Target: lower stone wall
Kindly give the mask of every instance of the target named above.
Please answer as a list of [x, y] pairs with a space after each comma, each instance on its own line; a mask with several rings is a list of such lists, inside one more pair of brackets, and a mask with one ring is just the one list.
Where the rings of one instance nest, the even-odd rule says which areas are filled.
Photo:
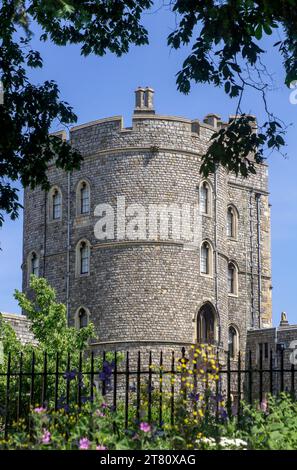
[[33, 333], [30, 330], [30, 320], [27, 319], [26, 316], [19, 314], [5, 313], [1, 313], [3, 320], [7, 322], [11, 325], [15, 332], [17, 337], [21, 342], [22, 344], [26, 344], [31, 343], [36, 344], [37, 342], [34, 337]]
[[297, 325], [291, 325], [279, 326], [281, 327], [255, 330], [248, 332], [247, 341], [247, 346], [246, 361], [248, 368], [250, 360], [254, 371], [252, 380], [253, 384], [253, 397], [256, 399], [260, 398], [261, 383], [262, 381], [262, 397], [264, 398], [269, 393], [277, 394], [281, 391], [292, 392], [296, 397], [297, 385], [297, 356], [296, 352], [297, 340]]

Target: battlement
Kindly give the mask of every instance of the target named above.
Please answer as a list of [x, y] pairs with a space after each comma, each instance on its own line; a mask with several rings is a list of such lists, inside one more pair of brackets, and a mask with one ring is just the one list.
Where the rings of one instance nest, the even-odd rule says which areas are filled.
[[[123, 117], [118, 115], [100, 119], [75, 126], [70, 129], [69, 142], [85, 156], [101, 151], [119, 148], [149, 147], [153, 146], [161, 148], [174, 148], [179, 150], [192, 151], [200, 154], [206, 151], [206, 147], [213, 133], [227, 126], [235, 117], [230, 115], [228, 122], [224, 122], [219, 115], [211, 113], [201, 120], [197, 119], [192, 120], [181, 116], [160, 115], [155, 113], [153, 98], [154, 98], [154, 90], [149, 87], [138, 87], [135, 93], [135, 105], [131, 127], [125, 127]], [[65, 131], [58, 131], [52, 134], [63, 139], [67, 138]]]

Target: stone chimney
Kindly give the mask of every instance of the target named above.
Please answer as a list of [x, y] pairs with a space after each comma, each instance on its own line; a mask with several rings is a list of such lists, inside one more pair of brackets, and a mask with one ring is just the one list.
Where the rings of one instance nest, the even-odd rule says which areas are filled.
[[282, 327], [289, 326], [289, 323], [287, 319], [287, 315], [286, 312], [282, 312], [281, 314], [281, 318], [279, 326]]
[[207, 124], [215, 128], [219, 127], [218, 126], [218, 124], [221, 120], [221, 116], [218, 115], [213, 113], [209, 113], [211, 114], [207, 114], [203, 121]]
[[152, 88], [148, 87], [144, 88], [142, 87], [138, 87], [135, 92], [135, 105], [134, 114], [155, 114], [153, 99], [154, 95], [154, 91]]

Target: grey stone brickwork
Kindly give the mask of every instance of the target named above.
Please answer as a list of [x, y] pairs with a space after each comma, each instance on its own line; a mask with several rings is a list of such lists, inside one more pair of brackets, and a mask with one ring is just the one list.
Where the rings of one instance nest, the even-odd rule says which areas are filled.
[[[138, 109], [134, 114], [132, 128], [124, 128], [122, 117], [117, 116], [74, 127], [70, 133], [70, 142], [84, 157], [80, 170], [67, 174], [52, 165], [48, 171], [50, 184], [61, 189], [63, 200], [62, 221], [50, 221], [48, 215], [49, 202], [48, 195], [40, 189], [25, 189], [24, 209], [23, 290], [28, 293], [28, 255], [33, 249], [39, 255], [40, 275], [46, 277], [57, 292], [59, 300], [68, 306], [69, 323], [74, 324], [76, 310], [82, 306], [88, 309], [96, 328], [97, 339], [93, 344], [97, 349], [158, 348], [166, 347], [176, 349], [197, 340], [197, 317], [200, 307], [207, 301], [216, 309], [219, 346], [226, 350], [228, 346], [228, 329], [230, 324], [235, 324], [239, 332], [241, 352], [246, 350], [247, 330], [271, 326], [270, 218], [268, 199], [268, 165], [257, 165], [257, 174], [244, 179], [230, 174], [220, 167], [209, 179], [212, 190], [212, 216], [202, 216], [202, 238], [210, 241], [214, 249], [212, 277], [200, 275], [200, 249], [185, 250], [183, 244], [161, 239], [114, 242], [100, 241], [95, 238], [94, 227], [99, 218], [93, 215], [95, 207], [102, 202], [116, 205], [117, 196], [125, 196], [127, 204], [172, 203], [197, 205], [199, 185], [202, 179], [200, 174], [201, 158], [216, 127], [205, 122], [177, 117], [156, 115], [152, 109]], [[82, 239], [87, 239], [91, 245], [90, 276], [77, 277], [75, 269], [76, 245]], [[76, 187], [82, 179], [88, 180], [91, 190], [91, 215], [76, 216]], [[236, 207], [239, 215], [237, 240], [229, 240], [226, 235], [227, 207], [231, 203]], [[238, 266], [239, 289], [237, 297], [228, 295], [227, 282], [227, 267], [230, 259]], [[214, 125], [223, 125], [215, 119], [206, 118]]]
[[30, 330], [30, 322], [24, 315], [8, 313], [1, 313], [1, 315], [4, 321], [9, 323], [15, 331], [17, 337], [21, 342], [23, 344], [31, 343], [36, 343], [36, 341], [31, 331]]

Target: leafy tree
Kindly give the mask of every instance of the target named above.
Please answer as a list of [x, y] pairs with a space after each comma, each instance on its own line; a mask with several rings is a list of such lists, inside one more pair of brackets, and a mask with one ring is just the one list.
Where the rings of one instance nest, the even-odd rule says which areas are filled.
[[[186, 59], [177, 75], [177, 85], [179, 90], [185, 93], [190, 91], [191, 83], [209, 83], [224, 88], [226, 94], [233, 98], [239, 98], [235, 118], [229, 127], [222, 129], [213, 136], [212, 143], [203, 158], [202, 172], [206, 175], [214, 170], [216, 165], [220, 163], [228, 169], [244, 176], [256, 172], [254, 163], [262, 163], [266, 149], [279, 150], [286, 144], [283, 137], [286, 127], [268, 108], [266, 96], [271, 77], [262, 60], [265, 53], [259, 41], [265, 36], [271, 36], [276, 29], [283, 39], [272, 45], [282, 55], [285, 72], [285, 84], [288, 86], [297, 79], [297, 9], [295, 0], [261, 0], [257, 1], [245, 0], [177, 0], [171, 3], [179, 19], [177, 28], [168, 36], [168, 44], [177, 49], [184, 45], [192, 45], [191, 53]], [[241, 104], [244, 92], [248, 87], [258, 91], [262, 97], [267, 115], [267, 119], [256, 133], [250, 117], [242, 113]], [[249, 158], [252, 151], [254, 155], [254, 162]]]
[[0, 337], [4, 345], [4, 354], [13, 353], [22, 351], [29, 352], [54, 354], [58, 353], [61, 355], [74, 354], [86, 350], [89, 340], [95, 335], [93, 323], [89, 323], [86, 327], [79, 329], [67, 325], [66, 305], [56, 302], [56, 294], [54, 290], [44, 278], [39, 278], [31, 274], [30, 287], [33, 293], [32, 299], [25, 294], [17, 290], [14, 293], [20, 307], [30, 321], [30, 330], [33, 334], [36, 341], [34, 345], [30, 344], [23, 347], [17, 338], [14, 329], [0, 317]]
[[[68, 170], [78, 168], [82, 157], [66, 143], [55, 137], [49, 137], [48, 132], [53, 121], [57, 119], [65, 126], [77, 119], [71, 107], [60, 99], [57, 84], [50, 80], [39, 86], [31, 84], [26, 75], [26, 68], [42, 67], [42, 59], [37, 51], [30, 50], [31, 24], [36, 21], [42, 29], [41, 40], [50, 40], [57, 45], [80, 44], [82, 54], [86, 56], [92, 53], [102, 56], [109, 51], [118, 55], [127, 53], [131, 44], [140, 45], [148, 43], [148, 33], [141, 23], [141, 14], [153, 5], [153, 0], [3, 0], [0, 7], [0, 76], [4, 89], [4, 105], [0, 105], [0, 226], [3, 221], [3, 213], [7, 212], [12, 218], [16, 218], [20, 207], [16, 188], [11, 184], [19, 179], [26, 186], [48, 188], [46, 172], [48, 164], [54, 158], [58, 167]], [[182, 93], [190, 93], [191, 83], [209, 83], [223, 88], [227, 95], [238, 100], [235, 116], [230, 126], [224, 127], [214, 134], [211, 145], [204, 156], [201, 171], [205, 175], [214, 170], [218, 163], [230, 170], [245, 176], [256, 171], [255, 163], [262, 162], [267, 152], [275, 149], [281, 152], [284, 145], [285, 124], [269, 110], [266, 94], [272, 79], [262, 60], [265, 53], [261, 46], [261, 39], [276, 32], [283, 38], [272, 45], [282, 58], [285, 72], [285, 84], [288, 86], [297, 79], [297, 9], [295, 0], [170, 0], [169, 5], [177, 19], [177, 28], [168, 36], [168, 45], [175, 49], [191, 45], [191, 51], [177, 75], [177, 86]], [[241, 105], [245, 90], [251, 87], [259, 92], [263, 99], [267, 119], [256, 134], [252, 118], [244, 113]], [[251, 152], [255, 156], [251, 162]]]
[[36, 86], [30, 82], [26, 74], [27, 68], [42, 68], [42, 59], [39, 52], [30, 49], [30, 41], [32, 37], [31, 24], [36, 21], [43, 29], [42, 40], [50, 39], [56, 45], [81, 44], [81, 51], [84, 56], [92, 53], [102, 55], [109, 51], [118, 55], [128, 52], [130, 44], [138, 45], [147, 43], [147, 32], [140, 23], [141, 12], [152, 4], [149, 0], [134, 1], [112, 0], [103, 1], [93, 0], [3, 0], [0, 4], [0, 77], [4, 92], [4, 104], [0, 106], [0, 227], [3, 223], [5, 211], [15, 220], [21, 207], [18, 197], [18, 191], [13, 183], [20, 180], [23, 185], [35, 188], [38, 184], [47, 191], [48, 183], [46, 171], [49, 163], [54, 159], [58, 167], [68, 171], [79, 168], [81, 157], [68, 143], [56, 137], [49, 137], [49, 129], [56, 119], [64, 126], [76, 121], [76, 116], [69, 104], [59, 100], [59, 90], [57, 84], [50, 80]]
[[[35, 395], [39, 401], [42, 387], [42, 374], [44, 370], [44, 359], [46, 354], [48, 375], [47, 384], [47, 396], [49, 401], [53, 399], [55, 386], [54, 375], [58, 358], [59, 371], [66, 374], [59, 376], [59, 393], [60, 401], [65, 400], [67, 381], [73, 381], [71, 391], [72, 395], [76, 400], [77, 386], [81, 386], [81, 393], [90, 394], [90, 377], [81, 378], [79, 371], [80, 353], [83, 353], [83, 370], [90, 371], [90, 357], [86, 354], [88, 347], [88, 343], [94, 336], [94, 326], [91, 322], [86, 327], [79, 329], [67, 326], [66, 309], [65, 305], [57, 302], [55, 292], [49, 285], [46, 280], [32, 275], [30, 285], [33, 295], [31, 299], [19, 291], [15, 291], [15, 296], [30, 322], [30, 329], [37, 341], [33, 344], [22, 345], [16, 336], [15, 332], [11, 325], [0, 317], [0, 340], [3, 345], [4, 356], [0, 364], [0, 372], [7, 372], [9, 352], [10, 354], [10, 368], [12, 372], [20, 371], [20, 358], [22, 362], [22, 370], [27, 374], [24, 378], [22, 386], [22, 395], [24, 399], [23, 407], [28, 406], [28, 398], [31, 385], [30, 373], [32, 369], [32, 359], [34, 353], [35, 365]], [[5, 402], [6, 384], [6, 378], [3, 374], [0, 378], [0, 419], [2, 406]], [[102, 366], [102, 358], [97, 355], [94, 359], [94, 368], [98, 371]], [[19, 379], [15, 376], [11, 376], [11, 390], [17, 390]], [[13, 402], [12, 406], [17, 405]]]

